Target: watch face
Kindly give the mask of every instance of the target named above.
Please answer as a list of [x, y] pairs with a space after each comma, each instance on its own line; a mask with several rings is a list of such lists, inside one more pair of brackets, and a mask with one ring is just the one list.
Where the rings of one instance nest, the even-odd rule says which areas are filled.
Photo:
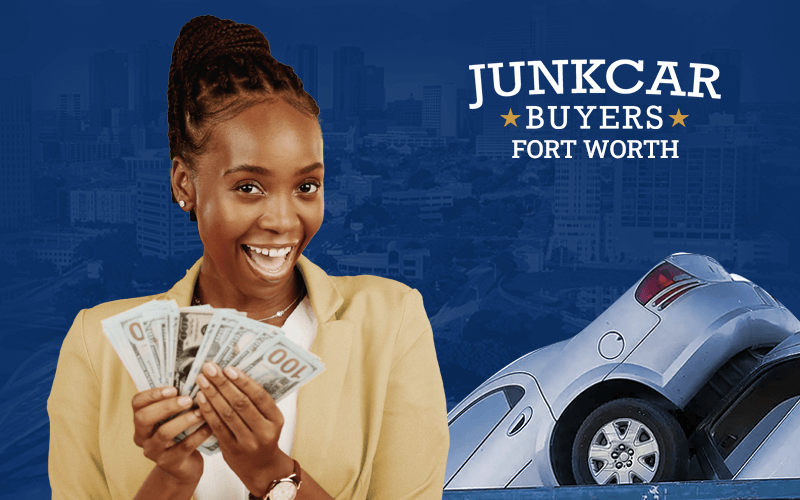
[[268, 498], [271, 500], [295, 500], [297, 493], [297, 488], [294, 482], [289, 479], [281, 481], [273, 487], [269, 494]]

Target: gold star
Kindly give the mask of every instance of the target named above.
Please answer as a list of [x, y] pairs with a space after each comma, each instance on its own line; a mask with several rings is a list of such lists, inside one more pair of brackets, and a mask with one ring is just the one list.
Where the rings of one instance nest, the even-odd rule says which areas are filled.
[[682, 115], [680, 109], [678, 109], [677, 114], [673, 115], [667, 115], [671, 118], [673, 118], [673, 122], [672, 126], [674, 127], [676, 124], [680, 124], [685, 127], [684, 119], [688, 117], [690, 115]]
[[516, 127], [517, 127], [516, 120], [520, 115], [514, 115], [510, 107], [508, 114], [506, 115], [499, 115], [506, 120], [505, 121], [504, 127], [508, 125], [508, 124], [512, 124]]

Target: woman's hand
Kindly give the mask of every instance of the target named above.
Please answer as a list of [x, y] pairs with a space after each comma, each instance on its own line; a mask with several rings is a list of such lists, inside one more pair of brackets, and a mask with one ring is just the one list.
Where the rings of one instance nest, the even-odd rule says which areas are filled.
[[278, 441], [283, 424], [283, 415], [268, 392], [237, 368], [227, 367], [223, 373], [219, 366], [213, 363], [206, 363], [196, 380], [200, 387], [196, 400], [208, 425], [217, 437], [224, 458], [231, 468], [240, 478], [251, 493], [264, 495], [272, 480], [286, 477], [293, 472], [293, 460], [278, 448]]
[[[169, 485], [192, 492], [199, 481], [203, 471], [203, 460], [197, 447], [213, 433], [208, 426], [204, 425], [178, 443], [173, 440], [179, 434], [190, 427], [203, 422], [199, 409], [178, 415], [191, 407], [193, 401], [187, 396], [177, 397], [176, 387], [165, 387], [143, 391], [135, 395], [132, 400], [135, 427], [134, 440], [135, 444], [143, 449], [145, 457], [155, 462], [156, 466], [147, 481], [154, 477], [163, 485]], [[162, 421], [175, 416], [167, 422]]]

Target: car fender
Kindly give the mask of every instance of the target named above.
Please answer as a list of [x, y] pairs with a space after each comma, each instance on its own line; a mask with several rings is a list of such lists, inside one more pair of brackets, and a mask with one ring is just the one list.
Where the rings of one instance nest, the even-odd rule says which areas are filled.
[[676, 407], [683, 408], [724, 363], [740, 352], [750, 347], [779, 343], [793, 333], [789, 328], [797, 321], [786, 309], [773, 308], [760, 309], [755, 313], [749, 308], [743, 307], [727, 312], [701, 330], [692, 335], [681, 333], [688, 342], [666, 342], [665, 336], [679, 334], [663, 326], [649, 336], [618, 366], [607, 376], [606, 380], [621, 379], [633, 380], [655, 389], [673, 403]]

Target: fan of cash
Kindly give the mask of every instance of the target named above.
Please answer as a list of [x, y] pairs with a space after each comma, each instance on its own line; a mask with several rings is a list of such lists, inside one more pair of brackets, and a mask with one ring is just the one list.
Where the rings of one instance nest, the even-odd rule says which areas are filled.
[[[104, 332], [140, 391], [171, 385], [177, 388], [179, 394], [194, 397], [198, 391], [195, 381], [205, 362], [213, 361], [223, 369], [228, 366], [237, 367], [268, 391], [277, 402], [293, 392], [325, 369], [318, 357], [291, 341], [280, 328], [247, 318], [245, 314], [232, 309], [215, 309], [207, 305], [179, 308], [174, 300], [149, 302], [101, 321]], [[213, 436], [200, 446], [201, 451], [208, 454], [218, 451], [217, 439]], [[179, 441], [199, 427], [197, 424], [175, 439]]]

